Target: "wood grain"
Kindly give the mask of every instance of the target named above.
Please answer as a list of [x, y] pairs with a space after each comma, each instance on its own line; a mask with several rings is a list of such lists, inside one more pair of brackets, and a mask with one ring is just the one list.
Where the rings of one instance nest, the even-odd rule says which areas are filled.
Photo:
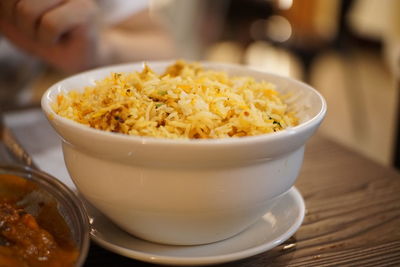
[[[296, 185], [305, 199], [307, 211], [304, 222], [296, 234], [283, 244], [267, 252], [239, 261], [218, 265], [220, 267], [300, 266], [400, 266], [400, 175], [394, 170], [383, 167], [329, 140], [317, 135], [308, 143], [303, 167]], [[155, 266], [150, 264], [144, 263], [116, 255], [92, 244], [90, 252], [85, 267], [100, 266]]]

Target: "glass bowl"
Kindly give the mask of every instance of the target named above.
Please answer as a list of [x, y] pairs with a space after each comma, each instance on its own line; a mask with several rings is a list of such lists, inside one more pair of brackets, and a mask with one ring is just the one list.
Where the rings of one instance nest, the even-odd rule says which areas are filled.
[[[83, 205], [80, 199], [67, 187], [55, 178], [45, 173], [27, 166], [22, 166], [0, 165], [0, 199], [11, 197], [18, 199], [17, 204], [23, 207], [25, 211], [34, 215], [39, 214], [44, 207], [49, 207], [50, 203], [56, 212], [61, 216], [61, 220], [65, 221], [66, 226], [65, 231], [68, 237], [68, 241], [72, 241], [72, 244], [79, 253], [74, 266], [83, 266], [85, 260], [87, 256], [90, 241], [89, 236], [89, 222]], [[60, 223], [60, 221], [48, 219], [48, 227]], [[27, 193], [23, 191], [21, 184], [28, 185], [29, 189]], [[19, 189], [11, 192], [7, 188]], [[27, 183], [20, 183], [24, 180], [30, 181]], [[10, 187], [10, 178], [13, 181]]]

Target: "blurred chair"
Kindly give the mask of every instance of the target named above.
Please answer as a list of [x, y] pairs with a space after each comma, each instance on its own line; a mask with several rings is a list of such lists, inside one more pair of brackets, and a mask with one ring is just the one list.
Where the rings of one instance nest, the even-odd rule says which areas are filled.
[[[393, 157], [393, 164], [399, 171], [400, 169], [400, 72], [398, 72], [396, 76], [396, 89], [398, 93], [397, 104], [397, 116], [395, 138], [395, 143]], [[400, 69], [400, 57], [397, 58], [398, 66], [397, 70], [399, 71]]]

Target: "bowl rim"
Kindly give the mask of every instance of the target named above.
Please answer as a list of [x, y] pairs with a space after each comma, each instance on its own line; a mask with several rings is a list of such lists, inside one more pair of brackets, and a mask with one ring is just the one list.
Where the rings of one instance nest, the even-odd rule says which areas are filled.
[[279, 140], [305, 131], [319, 124], [325, 116], [327, 111], [327, 104], [325, 98], [315, 89], [311, 86], [301, 81], [289, 77], [255, 69], [248, 66], [237, 64], [232, 64], [204, 61], [197, 61], [207, 67], [211, 67], [237, 69], [244, 69], [249, 70], [260, 75], [268, 75], [275, 78], [282, 79], [306, 88], [317, 96], [322, 106], [316, 115], [304, 122], [296, 126], [287, 128], [277, 132], [251, 136], [246, 136], [238, 138], [195, 139], [176, 139], [159, 137], [127, 135], [127, 134], [112, 132], [96, 129], [69, 119], [63, 117], [54, 112], [50, 104], [52, 102], [51, 95], [64, 83], [70, 80], [96, 73], [105, 71], [112, 72], [112, 69], [119, 68], [135, 67], [146, 64], [153, 65], [166, 65], [177, 60], [168, 60], [166, 61], [144, 61], [119, 64], [101, 67], [85, 71], [68, 77], [54, 84], [46, 90], [41, 99], [41, 107], [51, 124], [53, 120], [58, 122], [70, 128], [92, 134], [118, 141], [137, 142], [143, 144], [166, 145], [178, 145], [182, 146], [191, 145], [203, 146], [228, 145], [236, 145]]
[[[81, 236], [82, 240], [80, 249], [79, 250], [79, 255], [74, 265], [75, 267], [83, 266], [86, 260], [88, 253], [90, 244], [89, 221], [86, 210], [83, 203], [75, 193], [63, 183], [56, 178], [40, 170], [32, 168], [28, 166], [24, 165], [16, 165], [0, 164], [0, 170], [13, 172], [20, 173], [26, 173], [29, 177], [22, 176], [22, 178], [26, 179], [37, 185], [42, 188], [53, 196], [55, 192], [63, 197], [67, 200], [68, 204], [72, 206], [76, 212], [79, 221], [78, 223], [81, 227]], [[54, 192], [49, 191], [48, 188], [54, 189]]]

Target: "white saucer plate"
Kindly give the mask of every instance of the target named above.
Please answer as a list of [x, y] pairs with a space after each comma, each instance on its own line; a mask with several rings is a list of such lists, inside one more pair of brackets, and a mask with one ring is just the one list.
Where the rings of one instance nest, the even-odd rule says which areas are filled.
[[218, 242], [204, 245], [188, 246], [172, 246], [154, 243], [137, 238], [125, 232], [117, 227], [107, 218], [91, 206], [86, 207], [91, 218], [91, 236], [94, 241], [104, 248], [124, 256], [143, 261], [157, 264], [180, 265], [208, 265], [228, 262], [245, 258], [267, 251], [279, 245], [292, 236], [300, 226], [304, 218], [305, 210], [305, 206], [303, 198], [297, 189], [293, 187], [278, 201], [275, 206], [257, 222], [246, 230], [231, 238]]

